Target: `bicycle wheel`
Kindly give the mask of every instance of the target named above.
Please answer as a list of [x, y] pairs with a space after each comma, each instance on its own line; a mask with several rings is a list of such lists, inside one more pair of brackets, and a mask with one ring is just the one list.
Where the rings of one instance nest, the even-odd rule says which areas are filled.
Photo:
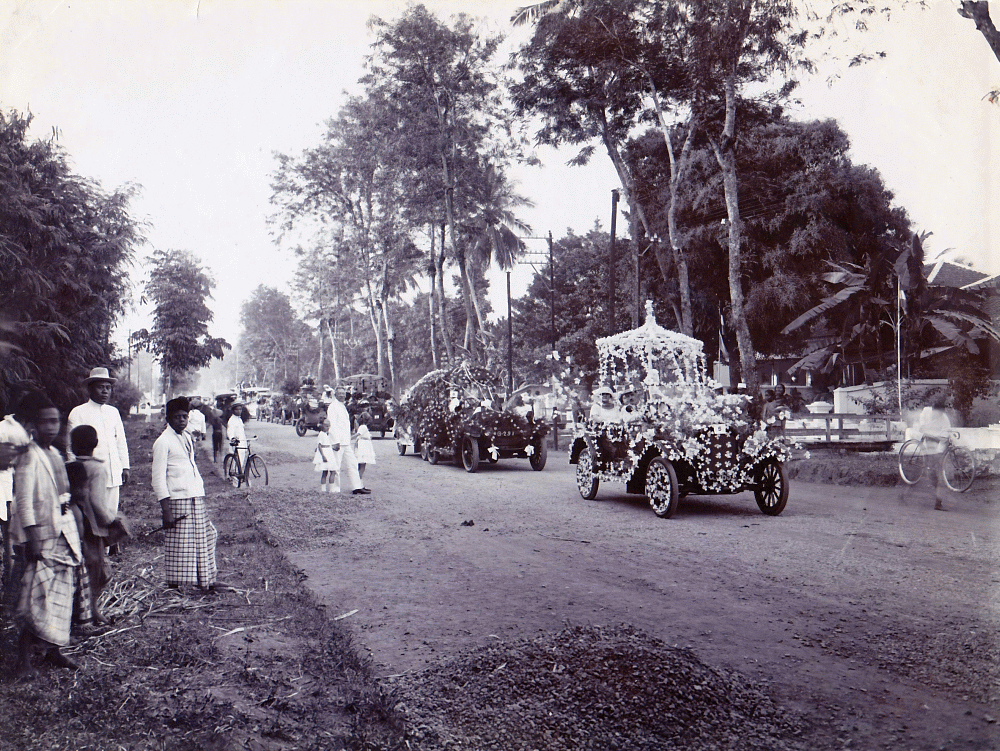
[[964, 492], [970, 488], [976, 476], [976, 471], [974, 455], [969, 449], [958, 446], [951, 446], [944, 455], [942, 463], [942, 472], [945, 483], [954, 492]]
[[240, 471], [236, 460], [234, 454], [228, 454], [224, 457], [223, 466], [223, 473], [225, 478], [233, 487], [237, 487], [241, 484]]
[[923, 453], [922, 441], [912, 439], [905, 442], [900, 448], [898, 465], [901, 478], [907, 484], [911, 485], [917, 483], [923, 474], [926, 463], [926, 458]]
[[257, 455], [252, 455], [249, 459], [245, 479], [247, 486], [250, 487], [256, 484], [259, 485], [262, 479], [265, 486], [268, 484], [268, 472], [264, 461]]

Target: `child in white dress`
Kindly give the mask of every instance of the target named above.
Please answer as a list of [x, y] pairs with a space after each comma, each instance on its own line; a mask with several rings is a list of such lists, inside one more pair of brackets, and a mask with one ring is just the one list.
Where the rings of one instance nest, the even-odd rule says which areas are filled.
[[376, 456], [373, 447], [372, 440], [368, 425], [371, 420], [371, 416], [367, 412], [363, 412], [358, 418], [358, 422], [356, 432], [353, 437], [354, 451], [358, 461], [358, 473], [360, 478], [362, 478], [362, 487], [365, 487], [363, 480], [364, 475], [367, 464], [376, 464]]
[[341, 450], [333, 451], [333, 442], [329, 435], [330, 421], [324, 418], [321, 431], [318, 436], [316, 449], [314, 454], [313, 461], [315, 471], [321, 472], [320, 482], [321, 486], [321, 492], [340, 492], [339, 475], [342, 454]]

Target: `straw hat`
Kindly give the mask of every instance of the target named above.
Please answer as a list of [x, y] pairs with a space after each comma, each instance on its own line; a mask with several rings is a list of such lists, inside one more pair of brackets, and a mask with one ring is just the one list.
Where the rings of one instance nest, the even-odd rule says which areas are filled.
[[103, 381], [111, 383], [115, 383], [118, 380], [110, 375], [108, 368], [104, 367], [98, 367], [92, 369], [89, 376], [82, 383], [87, 384], [98, 381]]

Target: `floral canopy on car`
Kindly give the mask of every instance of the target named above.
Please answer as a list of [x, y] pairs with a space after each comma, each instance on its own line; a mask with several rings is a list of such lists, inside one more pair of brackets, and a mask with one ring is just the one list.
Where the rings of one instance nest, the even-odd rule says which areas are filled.
[[600, 363], [600, 381], [611, 386], [617, 391], [627, 387], [638, 387], [640, 383], [648, 387], [673, 383], [694, 382], [698, 386], [711, 391], [722, 386], [707, 377], [702, 342], [686, 335], [663, 328], [656, 322], [651, 301], [646, 300], [646, 320], [640, 327], [596, 340]]

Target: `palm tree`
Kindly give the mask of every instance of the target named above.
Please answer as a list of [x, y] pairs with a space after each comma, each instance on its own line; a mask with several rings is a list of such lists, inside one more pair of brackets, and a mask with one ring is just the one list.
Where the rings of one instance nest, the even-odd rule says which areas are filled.
[[471, 264], [475, 264], [479, 271], [484, 272], [495, 262], [502, 270], [510, 270], [524, 245], [519, 235], [531, 234], [531, 227], [516, 217], [514, 209], [533, 206], [531, 201], [515, 192], [513, 186], [501, 170], [489, 163], [483, 171], [480, 183], [475, 190], [474, 211], [463, 232], [471, 239], [471, 243], [462, 260], [466, 265], [465, 273], [470, 282], [471, 297], [475, 312], [479, 337], [484, 336], [484, 323], [477, 293], [471, 281], [473, 277]]
[[822, 301], [799, 316], [783, 329], [782, 334], [788, 334], [811, 324], [818, 333], [825, 327], [829, 343], [810, 352], [793, 365], [792, 369], [816, 370], [827, 373], [844, 364], [849, 355], [860, 357], [863, 367], [866, 358], [877, 357], [880, 370], [884, 369], [886, 356], [894, 347], [887, 340], [887, 332], [901, 326], [905, 343], [902, 356], [904, 370], [909, 373], [915, 361], [937, 349], [959, 349], [975, 355], [980, 351], [976, 340], [988, 337], [1000, 342], [1000, 330], [982, 313], [982, 296], [977, 292], [929, 284], [924, 276], [922, 243], [929, 233], [914, 236], [903, 250], [888, 248], [880, 254], [866, 258], [865, 265], [829, 263], [834, 270], [820, 277], [831, 286], [830, 292]]
[[515, 12], [511, 19], [512, 25], [516, 27], [535, 22], [542, 16], [550, 12], [562, 10], [568, 10], [579, 4], [579, 0], [542, 0], [544, 1], [516, 8]]

